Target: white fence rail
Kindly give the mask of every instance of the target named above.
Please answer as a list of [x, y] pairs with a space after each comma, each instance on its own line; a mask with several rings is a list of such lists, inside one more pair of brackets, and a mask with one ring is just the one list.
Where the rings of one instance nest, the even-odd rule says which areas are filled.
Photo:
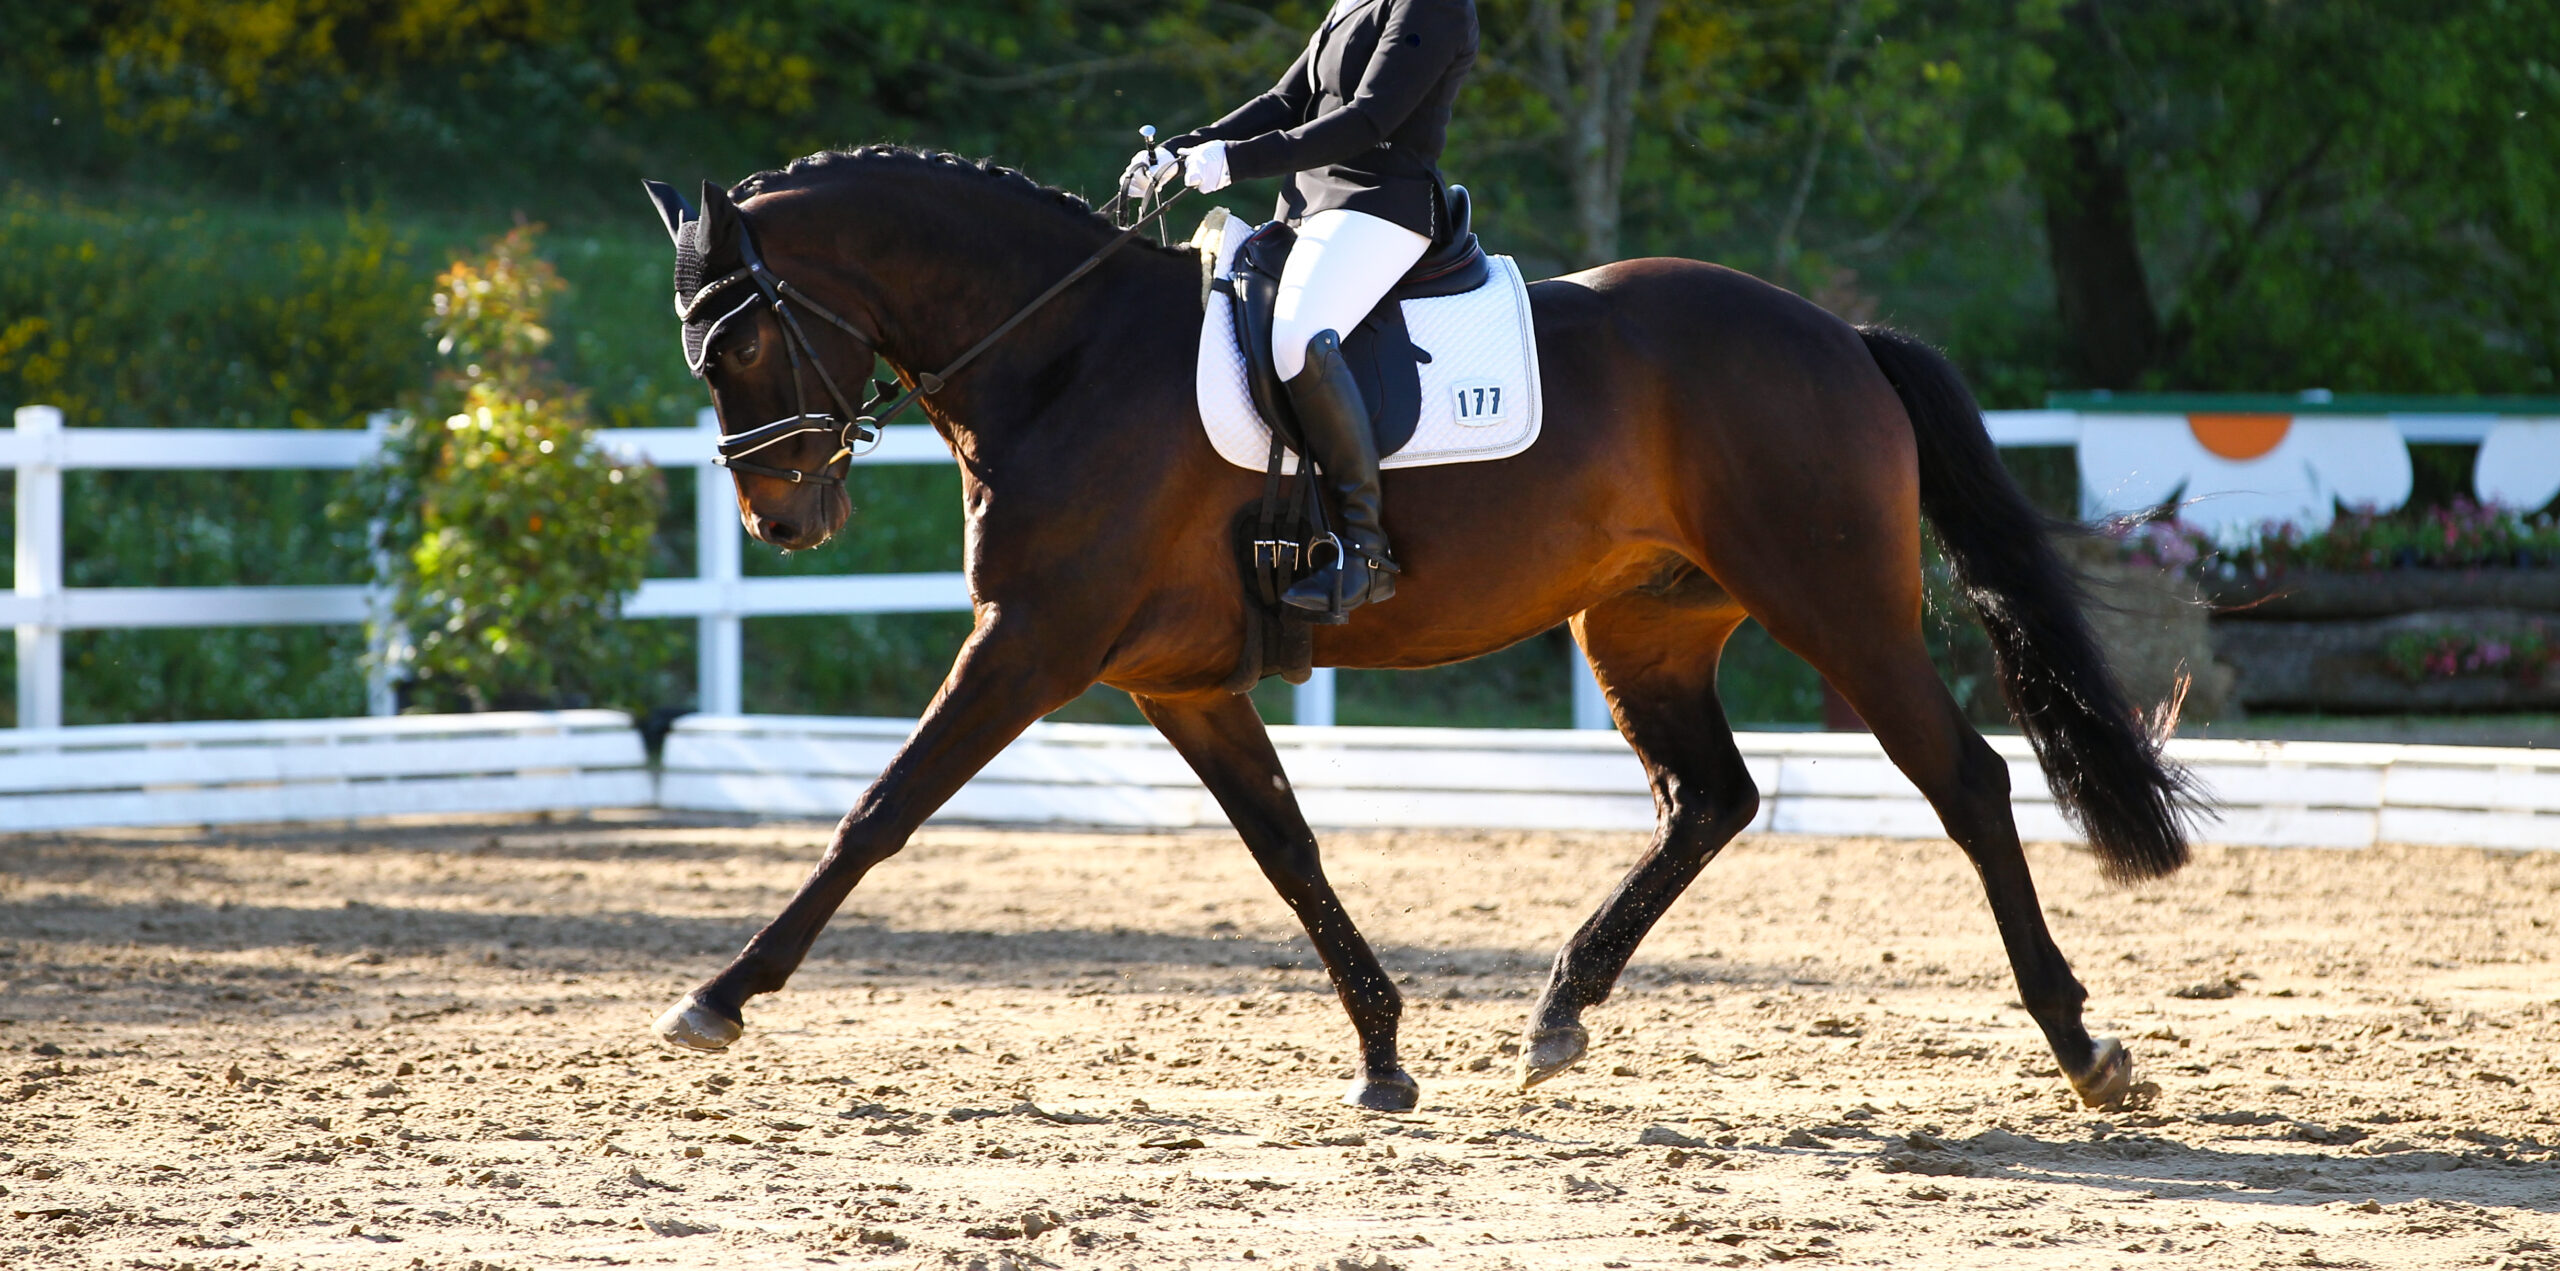
[[[2560, 847], [2560, 752], [2438, 746], [2179, 740], [2169, 750], [2195, 773], [2220, 817], [2198, 830], [2202, 841], [2254, 845], [2348, 848], [2391, 842], [2545, 849]], [[1643, 774], [1626, 743], [1613, 733], [1538, 730], [1274, 727], [1274, 741], [1309, 822], [1327, 827], [1647, 830], [1654, 814]], [[1158, 827], [1217, 827], [1226, 818], [1180, 757], [1151, 728], [1042, 723], [1007, 749], [942, 810], [944, 820]], [[659, 799], [666, 809], [833, 817], [851, 805], [897, 751], [911, 720], [697, 715], [679, 720], [665, 745]], [[1753, 831], [1936, 839], [1944, 834], [1936, 814], [1869, 735], [1745, 732], [1736, 738], [1763, 800]], [[2028, 840], [2075, 840], [2022, 737], [1990, 739], [2010, 764], [2017, 825]]]
[[[58, 408], [27, 405], [16, 410], [14, 431], [0, 431], [0, 466], [16, 469], [15, 587], [0, 596], [0, 623], [14, 627], [17, 647], [17, 720], [25, 728], [58, 727], [62, 721], [62, 632], [77, 629], [365, 623], [380, 599], [364, 586], [137, 588], [68, 588], [63, 571], [62, 473], [78, 469], [169, 470], [350, 469], [367, 461], [379, 446], [380, 431], [65, 428]], [[706, 408], [691, 429], [604, 430], [603, 444], [628, 457], [663, 467], [694, 469], [697, 493], [697, 576], [648, 580], [624, 608], [634, 618], [692, 618], [698, 622], [698, 709], [722, 716], [742, 712], [742, 621], [756, 616], [967, 611], [966, 579], [956, 572], [748, 578], [739, 565], [743, 536], [725, 472], [709, 463], [717, 433], [716, 419]], [[2070, 446], [2083, 439], [2088, 415], [2066, 410], [1988, 412], [1993, 441], [2002, 446]], [[2498, 423], [2494, 415], [2446, 414], [2375, 416], [2412, 441], [2481, 440]], [[898, 426], [863, 464], [938, 464], [952, 461], [946, 446], [927, 426]], [[1330, 725], [1334, 720], [1334, 672], [1321, 668], [1295, 695], [1295, 718], [1303, 725]], [[1572, 720], [1577, 729], [1609, 729], [1605, 705], [1576, 655]], [[376, 715], [392, 712], [390, 685], [376, 682], [369, 706]]]
[[[100, 628], [365, 623], [378, 599], [366, 586], [68, 588], [63, 571], [62, 472], [77, 469], [168, 470], [351, 469], [369, 460], [380, 444], [380, 430], [66, 429], [58, 409], [35, 405], [16, 410], [14, 431], [0, 434], [0, 467], [16, 468], [15, 587], [0, 597], [0, 622], [16, 628], [19, 726], [46, 729], [62, 724], [62, 631]], [[957, 572], [747, 578], [739, 567], [743, 535], [725, 472], [706, 462], [715, 450], [716, 422], [706, 409], [693, 429], [602, 430], [601, 442], [619, 455], [665, 467], [695, 468], [697, 485], [697, 576], [647, 580], [624, 608], [634, 618], [693, 618], [699, 622], [698, 671], [702, 709], [735, 713], [742, 708], [741, 623], [746, 617], [803, 614], [939, 612], [968, 609], [965, 579]], [[865, 464], [950, 463], [950, 453], [929, 427], [893, 427]], [[388, 685], [377, 685], [371, 705], [377, 715], [392, 711]]]
[[647, 806], [655, 795], [641, 740], [627, 714], [601, 710], [0, 730], [0, 831], [127, 826], [330, 820], [416, 814], [461, 815]]
[[[654, 779], [629, 718], [615, 711], [106, 726], [0, 732], [0, 832], [138, 825], [187, 825], [632, 808], [833, 818], [881, 773], [913, 725], [905, 719], [690, 715], [676, 724]], [[2205, 842], [2342, 849], [2387, 842], [2560, 849], [2560, 751], [2290, 742], [2176, 741], [2170, 752], [2194, 771], [2220, 815], [2198, 833]], [[1310, 822], [1323, 827], [1644, 830], [1653, 824], [1651, 800], [1632, 752], [1614, 732], [1285, 726], [1272, 730], [1295, 792]], [[1003, 752], [940, 810], [941, 821], [1159, 828], [1223, 826], [1225, 816], [1171, 746], [1145, 727], [1042, 723]], [[1744, 733], [1737, 740], [1763, 800], [1753, 831], [1914, 838], [1942, 836], [1935, 813], [1866, 734]], [[2022, 738], [1991, 739], [2010, 764], [2018, 827], [2029, 840], [2073, 839]]]

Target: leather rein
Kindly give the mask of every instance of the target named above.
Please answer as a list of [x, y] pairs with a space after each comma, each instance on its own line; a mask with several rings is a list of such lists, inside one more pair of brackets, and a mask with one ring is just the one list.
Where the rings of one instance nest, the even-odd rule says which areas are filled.
[[[760, 301], [770, 305], [781, 322], [785, 349], [790, 358], [796, 413], [719, 439], [714, 463], [731, 471], [781, 479], [797, 484], [842, 485], [850, 471], [850, 461], [878, 447], [887, 423], [925, 395], [940, 392], [951, 379], [1014, 328], [1074, 284], [1171, 208], [1189, 190], [1177, 189], [936, 373], [913, 376], [913, 385], [900, 392], [888, 381], [874, 381], [863, 407], [857, 411], [826, 368], [794, 312], [794, 304], [848, 333], [868, 350], [878, 350], [879, 341], [768, 269], [743, 218], [737, 223], [743, 267], [702, 286], [689, 301], [675, 305], [680, 322], [689, 325], [701, 319], [713, 300], [743, 282], [756, 289], [714, 320], [690, 371], [702, 378], [721, 328]], [[760, 450], [806, 435], [831, 433], [837, 438], [838, 448], [815, 472], [775, 467], [748, 458]], [[810, 412], [801, 367], [805, 357], [840, 414]], [[1116, 196], [1104, 210], [1118, 209], [1123, 200]]]

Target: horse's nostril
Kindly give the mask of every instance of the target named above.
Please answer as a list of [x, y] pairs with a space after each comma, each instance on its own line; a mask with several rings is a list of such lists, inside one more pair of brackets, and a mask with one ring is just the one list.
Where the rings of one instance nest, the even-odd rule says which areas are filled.
[[763, 522], [764, 536], [769, 542], [780, 544], [796, 541], [798, 537], [796, 525], [788, 522], [768, 519]]

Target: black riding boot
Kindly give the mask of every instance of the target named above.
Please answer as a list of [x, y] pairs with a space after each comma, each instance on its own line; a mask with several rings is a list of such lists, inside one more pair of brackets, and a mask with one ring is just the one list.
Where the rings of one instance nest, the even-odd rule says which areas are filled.
[[1399, 568], [1392, 561], [1380, 521], [1379, 459], [1370, 417], [1352, 373], [1342, 355], [1338, 335], [1328, 329], [1310, 339], [1303, 371], [1284, 385], [1317, 470], [1335, 494], [1342, 524], [1338, 557], [1289, 589], [1282, 598], [1289, 605], [1310, 612], [1312, 621], [1328, 625], [1346, 622], [1349, 609], [1392, 597]]

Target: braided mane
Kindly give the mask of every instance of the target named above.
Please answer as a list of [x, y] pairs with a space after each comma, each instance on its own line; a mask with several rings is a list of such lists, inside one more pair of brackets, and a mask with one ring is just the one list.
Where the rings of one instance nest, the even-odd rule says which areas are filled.
[[[1120, 228], [1094, 209], [1088, 201], [1076, 193], [1041, 183], [1020, 171], [988, 160], [973, 160], [960, 155], [893, 144], [874, 144], [848, 150], [825, 150], [793, 160], [783, 168], [757, 172], [738, 182], [730, 191], [731, 199], [742, 202], [757, 195], [807, 188], [850, 180], [860, 173], [890, 167], [970, 175], [1013, 194], [1052, 203], [1111, 233]], [[1156, 248], [1156, 244], [1142, 235], [1135, 245]]]

